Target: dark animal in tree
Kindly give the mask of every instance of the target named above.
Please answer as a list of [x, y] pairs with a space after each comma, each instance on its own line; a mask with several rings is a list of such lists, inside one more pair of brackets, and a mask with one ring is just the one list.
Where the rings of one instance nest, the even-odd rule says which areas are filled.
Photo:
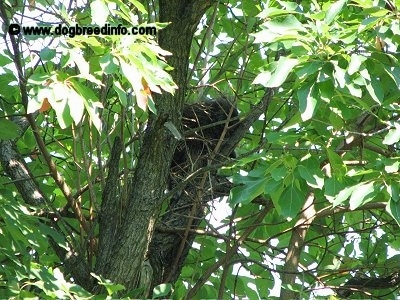
[[[194, 172], [206, 166], [227, 158], [219, 154], [216, 147], [222, 148], [226, 140], [232, 135], [238, 122], [238, 112], [228, 99], [222, 98], [217, 100], [202, 102], [185, 106], [182, 116], [182, 125], [184, 140], [177, 146], [171, 166], [170, 183], [170, 189], [174, 190], [167, 209], [157, 223], [156, 230], [149, 246], [149, 259], [153, 269], [153, 286], [166, 282], [175, 282], [181, 270], [184, 260], [190, 249], [195, 236], [192, 232], [188, 233], [188, 229], [197, 229], [204, 216], [207, 202], [218, 197], [210, 188], [213, 184], [210, 176], [203, 172], [193, 177], [181, 186], [182, 181]], [[234, 157], [233, 153], [228, 156]]]

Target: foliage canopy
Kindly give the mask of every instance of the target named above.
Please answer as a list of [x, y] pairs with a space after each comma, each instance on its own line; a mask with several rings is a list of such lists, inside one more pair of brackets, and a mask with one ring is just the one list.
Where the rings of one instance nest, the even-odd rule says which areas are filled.
[[[131, 297], [214, 298], [287, 299], [331, 296], [357, 298], [373, 297], [394, 298], [400, 281], [399, 227], [400, 223], [400, 119], [400, 2], [371, 0], [303, 1], [226, 0], [157, 1], [135, 0], [55, 1], [39, 0], [26, 2], [6, 0], [0, 3], [3, 41], [0, 48], [0, 298], [103, 298], [109, 296]], [[207, 165], [188, 174], [174, 190], [169, 190], [170, 163], [181, 134], [180, 118], [185, 103], [194, 103], [202, 99], [215, 99], [228, 95], [239, 109], [241, 123], [220, 153], [226, 154], [235, 147], [236, 157], [209, 158]], [[7, 33], [9, 26], [16, 23], [25, 26], [104, 26], [143, 27], [157, 29], [158, 35], [73, 35], [50, 36]], [[169, 227], [159, 221], [171, 209], [172, 198], [196, 185], [206, 216], [194, 223], [192, 215], [183, 227]], [[182, 242], [169, 275], [158, 279], [148, 259], [153, 256], [151, 242], [164, 236], [181, 238]]]

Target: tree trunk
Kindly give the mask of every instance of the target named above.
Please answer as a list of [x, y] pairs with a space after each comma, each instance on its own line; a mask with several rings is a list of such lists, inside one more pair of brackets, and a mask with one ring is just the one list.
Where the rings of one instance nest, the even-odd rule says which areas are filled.
[[[187, 73], [190, 48], [194, 32], [201, 18], [205, 12], [215, 0], [193, 0], [189, 1], [175, 0], [159, 0], [159, 13], [161, 22], [172, 22], [169, 26], [161, 31], [159, 37], [159, 45], [173, 54], [167, 61], [173, 67], [172, 76], [175, 82], [179, 87], [175, 95], [165, 94], [155, 97], [158, 115], [151, 115], [143, 140], [136, 169], [128, 193], [128, 200], [122, 222], [118, 229], [113, 241], [108, 241], [108, 245], [102, 244], [110, 249], [105, 251], [111, 253], [105, 256], [104, 261], [99, 261], [96, 269], [101, 271], [101, 275], [114, 281], [125, 285], [128, 290], [138, 287], [140, 279], [140, 271], [142, 267], [153, 231], [155, 220], [159, 212], [167, 182], [171, 161], [177, 141], [164, 125], [168, 121], [179, 127], [181, 111], [183, 107], [187, 81]], [[106, 221], [100, 226], [100, 232], [110, 230]]]

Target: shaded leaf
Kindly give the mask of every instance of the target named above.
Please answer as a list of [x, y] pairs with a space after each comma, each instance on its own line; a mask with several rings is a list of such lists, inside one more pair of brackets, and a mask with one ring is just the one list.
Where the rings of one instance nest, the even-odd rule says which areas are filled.
[[0, 119], [0, 140], [10, 140], [18, 137], [19, 135], [19, 127], [13, 122], [9, 120], [5, 119]]
[[258, 196], [262, 194], [269, 179], [262, 177], [255, 177], [245, 176], [242, 182], [244, 185], [234, 187], [231, 191], [230, 194], [229, 200], [232, 205], [235, 205], [241, 203], [249, 203]]
[[304, 203], [305, 199], [305, 195], [303, 192], [293, 185], [289, 185], [283, 192], [279, 199], [278, 198], [279, 205], [275, 207], [280, 207], [280, 209], [279, 214], [283, 217], [287, 217], [294, 218], [300, 211]]

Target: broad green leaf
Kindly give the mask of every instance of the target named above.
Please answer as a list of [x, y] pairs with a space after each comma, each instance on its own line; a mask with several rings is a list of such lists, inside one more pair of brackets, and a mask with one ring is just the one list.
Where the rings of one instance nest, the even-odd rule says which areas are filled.
[[168, 121], [164, 123], [164, 126], [169, 129], [169, 130], [173, 135], [175, 139], [179, 140], [183, 140], [183, 139], [182, 135], [176, 127], [171, 121]]
[[84, 105], [85, 99], [73, 89], [69, 89], [68, 105], [70, 109], [71, 117], [73, 118], [75, 125], [79, 124], [82, 119], [82, 118], [84, 111]]
[[332, 150], [328, 148], [325, 150], [327, 151], [328, 159], [329, 159], [332, 171], [332, 172], [336, 177], [340, 179], [341, 178], [346, 174], [346, 166], [344, 165], [342, 160], [339, 155]]
[[124, 107], [127, 105], [127, 98], [125, 90], [122, 87], [119, 81], [114, 81], [113, 88], [117, 93], [118, 94], [118, 98], [121, 103]]
[[9, 120], [0, 118], [0, 140], [10, 140], [16, 138], [20, 135], [19, 132], [20, 131], [18, 126], [13, 122]]
[[334, 77], [336, 80], [340, 88], [345, 88], [347, 83], [348, 83], [347, 77], [346, 75], [346, 71], [340, 67], [339, 66], [339, 65], [335, 63], [334, 66], [335, 72], [333, 73]]
[[338, 15], [341, 12], [347, 1], [345, 0], [334, 1], [333, 3], [329, 8], [326, 14], [325, 19], [325, 23], [329, 25], [329, 23], [330, 25], [333, 21]]
[[279, 205], [275, 207], [280, 207], [280, 209], [279, 213], [282, 217], [287, 218], [287, 217], [292, 218], [294, 218], [300, 211], [304, 203], [305, 199], [305, 194], [300, 190], [293, 185], [289, 185], [283, 192], [280, 198], [278, 199]]
[[351, 95], [357, 98], [361, 98], [362, 96], [362, 89], [357, 85], [352, 82], [350, 82], [344, 87], [348, 89]]
[[400, 89], [400, 67], [390, 67], [385, 65], [384, 68], [386, 72], [393, 80], [396, 84], [398, 89]]
[[92, 276], [98, 280], [98, 283], [106, 288], [108, 295], [112, 295], [119, 291], [124, 290], [125, 288], [123, 285], [114, 283], [112, 282], [108, 279], [104, 279], [102, 276], [94, 274], [95, 273], [90, 273], [91, 275]]
[[400, 227], [400, 202], [396, 201], [395, 201], [392, 199], [391, 198], [388, 202], [388, 203], [386, 206], [386, 210], [393, 218], [397, 223]]
[[34, 85], [42, 85], [48, 80], [52, 78], [53, 74], [41, 73], [33, 73], [28, 79], [28, 83]]
[[144, 96], [141, 91], [145, 89], [144, 88], [142, 84], [142, 77], [141, 75], [135, 66], [126, 63], [122, 60], [120, 60], [121, 69], [123, 73], [128, 80], [132, 87], [134, 91], [136, 98], [137, 105], [143, 110], [145, 111], [146, 109], [146, 105], [142, 103], [147, 102], [145, 101], [141, 101]]
[[2, 95], [7, 98], [12, 96], [15, 95], [19, 95], [20, 93], [19, 89], [18, 88], [16, 75], [13, 74], [9, 71], [7, 69], [5, 74], [0, 74], [0, 95]]
[[81, 74], [79, 75], [88, 75], [89, 73], [89, 64], [85, 59], [83, 56], [84, 55], [77, 50], [79, 49], [70, 49], [69, 52], [71, 58], [75, 63], [77, 67], [78, 67]]
[[335, 130], [341, 130], [345, 124], [342, 118], [336, 113], [332, 111], [329, 114], [329, 120]]
[[397, 173], [399, 171], [400, 161], [396, 159], [394, 160], [390, 160], [385, 162], [385, 168], [384, 166], [385, 172], [390, 173]]
[[399, 202], [400, 196], [400, 183], [398, 182], [394, 182], [387, 186], [387, 189], [389, 195], [390, 195], [392, 200], [396, 202]]
[[381, 83], [376, 79], [373, 77], [371, 77], [371, 81], [370, 82], [366, 81], [366, 88], [369, 93], [374, 101], [378, 103], [378, 104], [382, 104], [383, 99], [384, 97], [384, 93], [381, 87]]
[[165, 284], [161, 284], [155, 287], [154, 286], [153, 293], [153, 297], [156, 299], [162, 297], [168, 296], [170, 294], [172, 287], [173, 286], [169, 283], [163, 283]]
[[282, 85], [292, 70], [299, 62], [299, 60], [285, 57], [281, 57], [277, 63], [276, 68], [272, 73], [271, 77], [264, 86], [268, 87], [277, 87]]
[[320, 170], [315, 168], [311, 168], [309, 163], [306, 166], [302, 165], [298, 165], [298, 170], [301, 177], [306, 181], [309, 186], [315, 188], [322, 189], [322, 188], [324, 184], [324, 180], [319, 173], [320, 173]]
[[375, 17], [368, 17], [361, 21], [361, 25], [358, 28], [358, 33], [360, 33], [369, 30], [377, 25], [377, 23], [381, 21], [381, 18]]
[[347, 187], [340, 191], [334, 198], [332, 202], [333, 207], [340, 205], [342, 205], [350, 196], [356, 188], [356, 186], [350, 186], [352, 187]]
[[52, 104], [55, 100], [56, 102], [56, 96], [54, 92], [53, 85], [52, 85], [48, 87], [44, 87], [40, 89], [37, 96], [30, 99], [28, 103], [27, 109], [27, 113], [34, 113], [39, 110], [42, 106], [46, 98], [52, 106]]
[[351, 75], [358, 71], [359, 71], [361, 64], [368, 59], [364, 56], [357, 54], [352, 53], [350, 61], [347, 71], [349, 75]]
[[318, 91], [315, 87], [314, 83], [312, 81], [311, 84], [304, 85], [304, 86], [297, 91], [297, 93], [299, 101], [299, 108], [301, 115], [302, 120], [305, 121], [311, 119], [314, 113], [315, 109], [317, 105]]
[[395, 128], [394, 129], [390, 129], [384, 138], [383, 142], [381, 143], [388, 145], [392, 145], [396, 143], [400, 140], [400, 124], [398, 123], [394, 123]]
[[339, 182], [336, 178], [332, 177], [331, 178], [327, 178], [324, 183], [324, 186], [325, 190], [324, 195], [328, 201], [333, 202], [335, 198], [339, 193], [342, 190], [347, 186], [341, 182]]
[[55, 57], [56, 55], [56, 50], [54, 49], [45, 48], [40, 51], [40, 58], [44, 61], [49, 61]]
[[7, 66], [5, 65], [12, 63], [13, 61], [7, 56], [3, 56], [5, 55], [0, 54], [0, 66]]
[[272, 74], [271, 71], [264, 71], [260, 73], [256, 76], [256, 77], [253, 82], [253, 84], [260, 84], [264, 86], [268, 83], [271, 78]]
[[361, 183], [355, 186], [353, 190], [349, 201], [351, 211], [366, 203], [370, 202], [376, 194], [374, 187], [374, 182], [369, 182], [367, 183]]
[[268, 181], [268, 178], [262, 177], [254, 177], [246, 176], [243, 181], [244, 185], [236, 186], [231, 190], [229, 200], [232, 205], [235, 205], [241, 203], [249, 203], [258, 196], [262, 194]]
[[282, 18], [276, 18], [263, 24], [273, 32], [283, 35], [289, 33], [287, 32], [297, 33], [297, 31], [305, 31], [305, 30], [302, 23], [298, 21], [298, 19], [293, 15], [289, 15]]
[[76, 81], [70, 81], [77, 93], [78, 93], [82, 96], [81, 100], [82, 99], [85, 107], [88, 113], [89, 113], [90, 119], [93, 124], [98, 131], [99, 132], [101, 132], [102, 124], [101, 120], [99, 116], [98, 110], [103, 107], [101, 103], [98, 101], [97, 97], [94, 93], [90, 88], [83, 85]]
[[114, 57], [109, 53], [103, 55], [99, 60], [100, 65], [105, 74], [113, 74], [118, 71], [117, 59]]
[[92, 22], [97, 25], [102, 26], [106, 24], [109, 13], [108, 7], [107, 6], [104, 0], [95, 0], [90, 3], [90, 5], [92, 13]]
[[308, 77], [314, 74], [318, 71], [319, 71], [321, 67], [323, 64], [323, 62], [319, 61], [314, 61], [312, 62], [307, 62], [302, 66], [300, 68], [296, 68], [295, 74], [301, 79], [310, 78]]
[[[68, 127], [72, 124], [73, 120], [70, 114], [70, 110], [68, 105], [69, 87], [60, 82], [53, 83], [51, 86], [54, 97], [48, 98], [49, 103], [56, 113], [58, 122], [61, 128], [64, 129]], [[51, 96], [51, 93], [47, 93], [45, 94]]]

